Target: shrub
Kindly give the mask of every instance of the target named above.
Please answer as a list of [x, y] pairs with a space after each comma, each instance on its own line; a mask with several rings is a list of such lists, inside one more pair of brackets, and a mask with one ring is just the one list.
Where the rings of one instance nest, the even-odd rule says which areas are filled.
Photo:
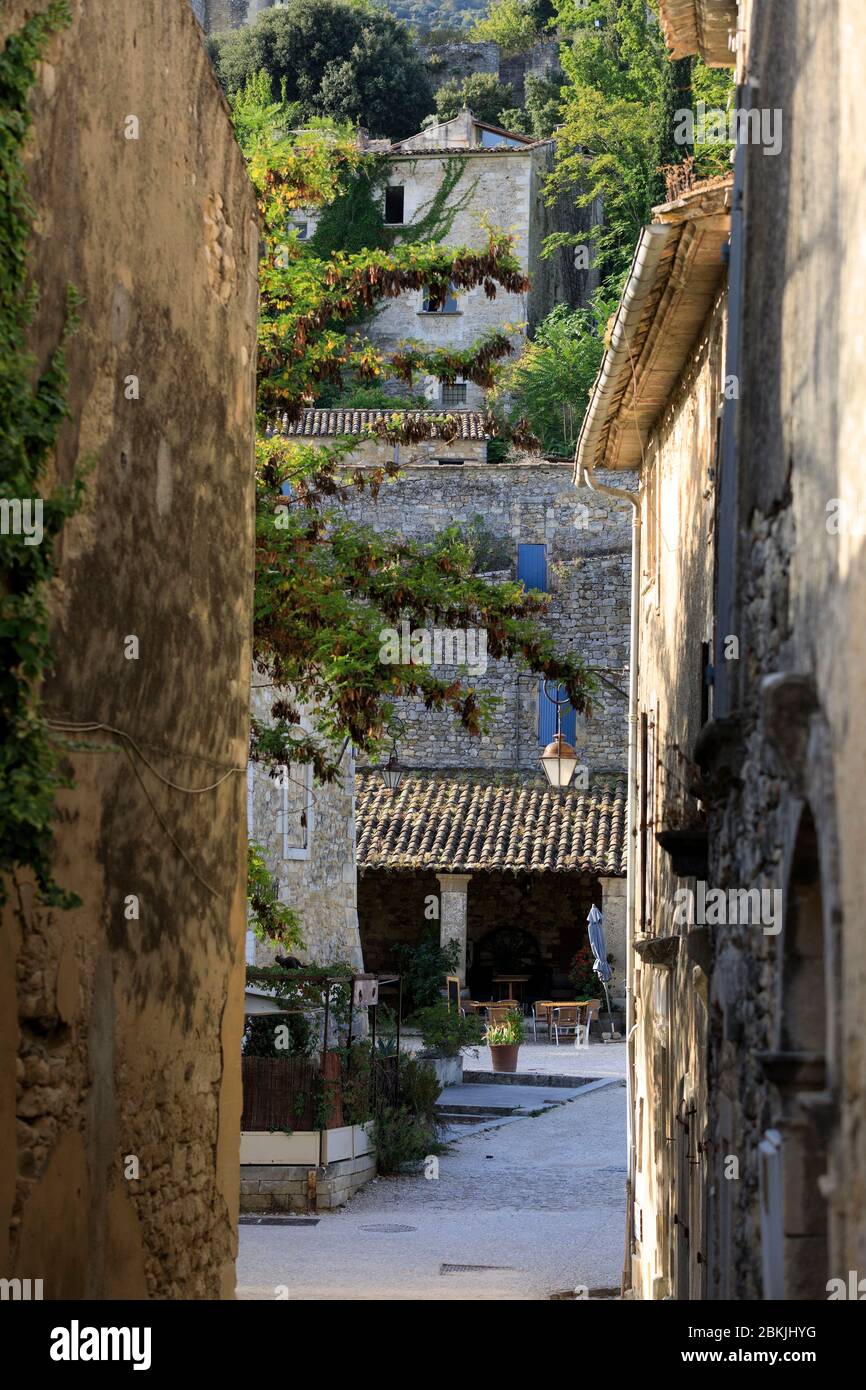
[[435, 1107], [441, 1092], [441, 1087], [434, 1071], [430, 1067], [426, 1067], [413, 1057], [404, 1057], [400, 1064], [400, 1103], [418, 1118], [424, 1120], [435, 1128]]
[[[294, 1014], [252, 1016], [247, 1019], [242, 1045], [243, 1054], [251, 1056], [285, 1058], [291, 1056], [308, 1056], [312, 1054], [317, 1040], [313, 1026], [309, 1019], [302, 1014]], [[283, 1028], [288, 1030], [288, 1046], [276, 1046], [277, 1030]], [[281, 1033], [281, 1042], [285, 1036]]]
[[459, 947], [453, 941], [444, 947], [439, 942], [438, 931], [434, 929], [426, 934], [417, 946], [398, 945], [395, 951], [404, 982], [404, 997], [407, 1001], [407, 1008], [410, 1012], [419, 1010], [438, 1002], [446, 975], [456, 973], [459, 961]]
[[420, 1027], [424, 1054], [446, 1056], [456, 1056], [465, 1048], [470, 1048], [480, 1043], [483, 1035], [483, 1029], [479, 1018], [460, 1015], [458, 1010], [449, 1008], [443, 1001], [421, 1011], [416, 1017]]
[[437, 1147], [435, 1130], [432, 1125], [418, 1117], [406, 1106], [392, 1107], [383, 1105], [376, 1117], [373, 1134], [379, 1173], [394, 1174], [406, 1165], [422, 1160]]

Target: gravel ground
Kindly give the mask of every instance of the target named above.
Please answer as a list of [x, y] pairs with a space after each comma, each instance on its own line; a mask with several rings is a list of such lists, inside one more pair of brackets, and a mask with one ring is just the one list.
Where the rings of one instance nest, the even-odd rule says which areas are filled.
[[[356, 1195], [345, 1210], [322, 1214], [316, 1226], [241, 1226], [237, 1297], [253, 1299], [334, 1300], [539, 1300], [586, 1285], [589, 1289], [619, 1285], [624, 1238], [625, 1088], [614, 1081], [610, 1086], [585, 1093], [536, 1118], [510, 1119], [497, 1127], [460, 1136], [440, 1159], [438, 1180], [419, 1175], [376, 1179]], [[500, 1266], [506, 1268], [442, 1272], [442, 1265]], [[369, 1230], [371, 1226], [407, 1226], [410, 1230]]]

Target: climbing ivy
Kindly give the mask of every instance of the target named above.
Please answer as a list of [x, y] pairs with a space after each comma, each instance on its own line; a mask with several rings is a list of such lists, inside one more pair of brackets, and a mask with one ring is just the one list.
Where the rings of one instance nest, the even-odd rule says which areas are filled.
[[[66, 325], [61, 341], [42, 373], [37, 375], [26, 343], [38, 295], [29, 277], [27, 250], [33, 219], [23, 165], [23, 147], [32, 122], [28, 102], [37, 63], [51, 34], [70, 22], [69, 0], [52, 0], [45, 10], [31, 17], [7, 39], [0, 56], [0, 506], [3, 512], [0, 539], [0, 876], [19, 866], [31, 869], [42, 899], [59, 906], [70, 907], [78, 901], [55, 884], [51, 870], [53, 805], [57, 788], [70, 784], [59, 772], [57, 744], [52, 743], [40, 712], [40, 687], [52, 667], [47, 606], [47, 585], [52, 576], [54, 543], [63, 523], [80, 505], [83, 489], [81, 477], [43, 498], [41, 492], [45, 470], [66, 412], [64, 345], [76, 325], [74, 293], [69, 292]], [[24, 535], [21, 504], [29, 503], [31, 520], [40, 502], [43, 538], [34, 542], [36, 528]], [[0, 902], [5, 896], [0, 877]]]
[[[342, 187], [330, 203], [323, 207], [315, 232], [306, 245], [315, 257], [325, 259], [338, 252], [350, 254], [366, 250], [389, 250], [399, 244], [406, 245], [444, 241], [451, 231], [456, 215], [470, 203], [478, 182], [477, 176], [456, 199], [453, 194], [465, 170], [465, 157], [458, 154], [445, 158], [441, 183], [433, 196], [420, 210], [420, 216], [413, 222], [398, 227], [385, 224], [383, 205], [385, 184], [392, 165], [386, 155], [367, 155], [359, 166], [345, 170]], [[414, 172], [414, 160], [408, 167]]]
[[[428, 241], [441, 242], [450, 234], [456, 215], [470, 203], [478, 183], [478, 176], [469, 184], [460, 197], [451, 201], [455, 189], [466, 167], [465, 155], [456, 154], [444, 160], [442, 181], [430, 202], [422, 209], [423, 215], [417, 220], [401, 229], [396, 239], [405, 244], [415, 244]], [[414, 172], [414, 162], [409, 168]]]

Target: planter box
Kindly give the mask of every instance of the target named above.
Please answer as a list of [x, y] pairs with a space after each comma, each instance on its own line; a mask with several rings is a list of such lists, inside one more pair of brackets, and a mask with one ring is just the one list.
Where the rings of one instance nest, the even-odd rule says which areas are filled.
[[419, 1057], [418, 1061], [426, 1067], [434, 1071], [440, 1084], [444, 1088], [451, 1085], [462, 1084], [463, 1078], [463, 1057], [462, 1053], [455, 1057]]
[[[316, 1167], [320, 1164], [320, 1131], [308, 1130], [290, 1134], [255, 1131], [241, 1133], [240, 1158], [241, 1165], [274, 1165]], [[372, 1124], [344, 1126], [321, 1132], [321, 1163], [326, 1164], [360, 1158], [372, 1152], [373, 1145], [370, 1135]]]

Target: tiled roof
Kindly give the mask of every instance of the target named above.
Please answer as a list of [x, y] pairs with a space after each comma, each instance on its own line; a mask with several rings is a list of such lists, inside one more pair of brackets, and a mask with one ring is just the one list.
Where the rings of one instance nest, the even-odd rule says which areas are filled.
[[357, 859], [359, 869], [426, 870], [453, 872], [504, 870], [531, 872], [582, 872], [618, 876], [626, 873], [626, 783], [624, 777], [595, 782], [586, 790], [569, 791], [562, 795], [542, 784], [496, 785], [439, 774], [407, 774], [395, 794], [386, 789], [377, 771], [359, 771], [356, 786]]
[[[444, 409], [425, 411], [415, 411], [375, 409], [305, 409], [294, 423], [284, 422], [282, 432], [290, 436], [317, 437], [330, 437], [342, 435], [359, 435], [376, 424], [394, 417], [422, 420], [434, 420], [446, 416], [459, 424], [458, 439], [483, 441], [487, 436], [484, 426], [485, 418], [483, 412]], [[432, 437], [436, 437], [435, 426]]]

